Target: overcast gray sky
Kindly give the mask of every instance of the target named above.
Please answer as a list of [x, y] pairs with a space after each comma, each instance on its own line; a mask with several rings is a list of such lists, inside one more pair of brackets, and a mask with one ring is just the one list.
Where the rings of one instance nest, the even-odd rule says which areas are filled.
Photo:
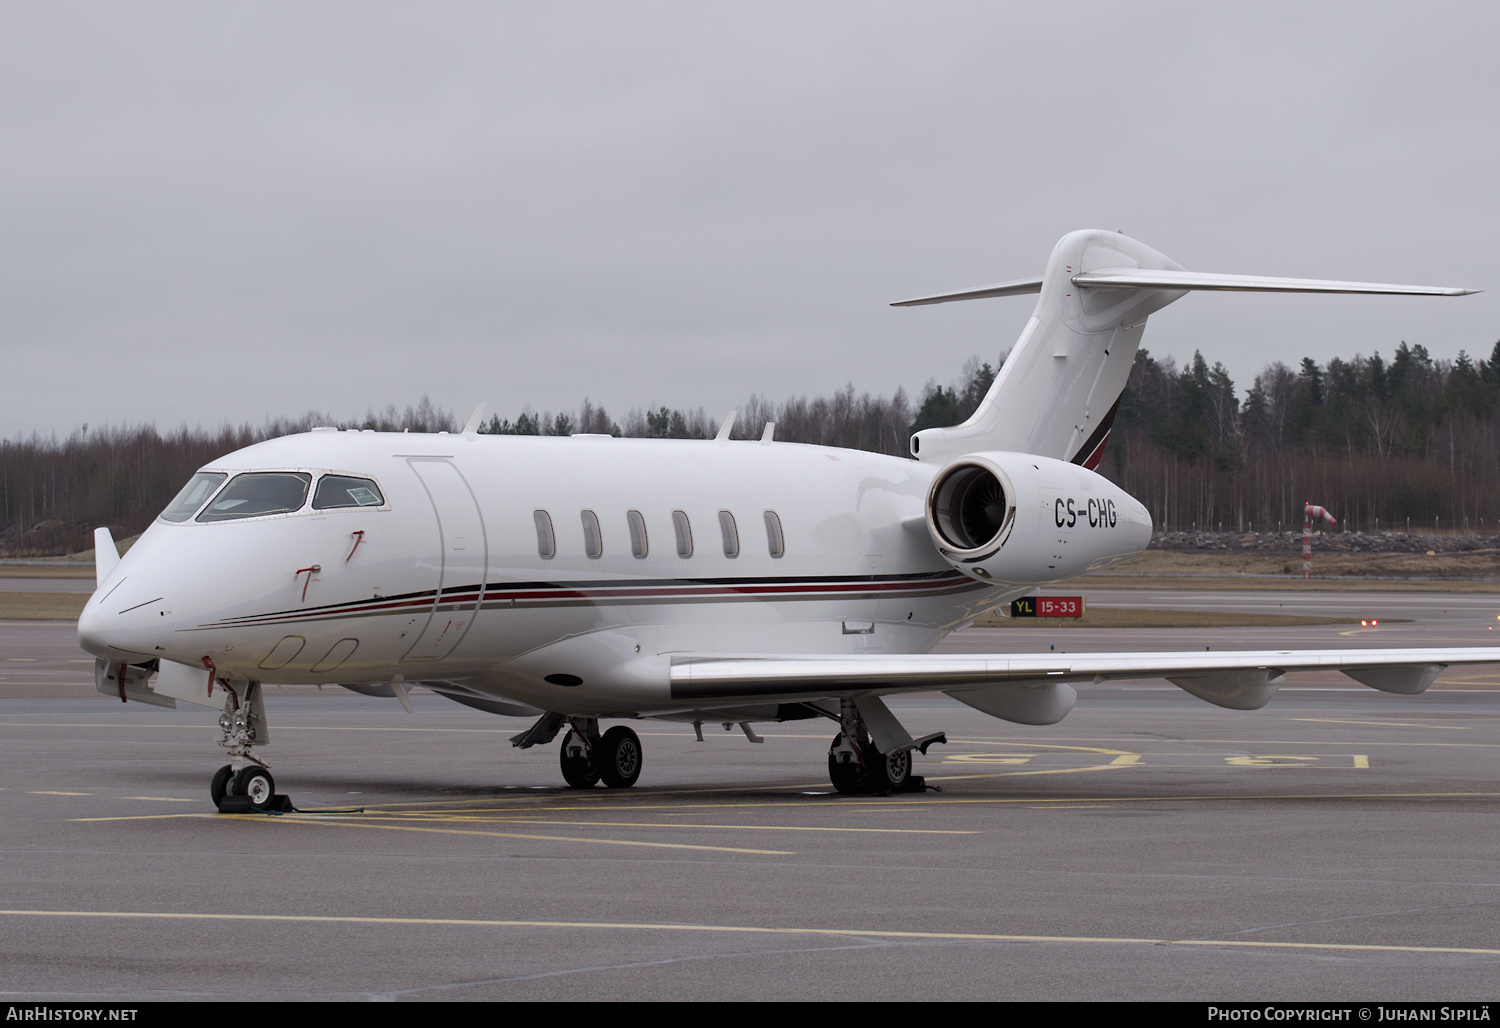
[[1008, 349], [1032, 308], [1031, 297], [893, 310], [890, 300], [1039, 273], [1055, 240], [1074, 227], [1120, 228], [1195, 270], [1460, 285], [1491, 291], [1460, 299], [1192, 295], [1152, 318], [1143, 343], [1155, 354], [1223, 360], [1243, 390], [1266, 361], [1390, 351], [1403, 338], [1442, 356], [1488, 354], [1500, 334], [1500, 250], [1496, 241], [1500, 5], [1421, 4], [655, 3], [38, 3], [0, 5], [0, 435], [71, 432], [81, 423], [213, 424], [321, 409], [344, 418], [426, 394], [464, 416], [481, 400], [510, 417], [523, 405], [570, 410], [587, 394], [617, 415], [638, 404], [705, 405], [717, 418], [755, 391], [777, 400], [854, 385], [876, 393], [955, 378], [966, 357]]

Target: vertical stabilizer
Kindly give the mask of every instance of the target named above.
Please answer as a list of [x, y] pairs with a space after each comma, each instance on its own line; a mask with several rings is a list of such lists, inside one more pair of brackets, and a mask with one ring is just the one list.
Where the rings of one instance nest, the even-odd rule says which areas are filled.
[[[1184, 295], [1187, 290], [1167, 288], [1079, 288], [1072, 280], [1077, 275], [1108, 269], [1185, 270], [1164, 255], [1123, 234], [1101, 230], [1079, 230], [1066, 235], [1055, 247], [1040, 285], [1037, 307], [984, 400], [969, 419], [959, 426], [923, 430], [912, 437], [911, 450], [921, 461], [940, 463], [965, 453], [1000, 450], [1031, 453], [1094, 467], [1099, 461], [1149, 315]], [[955, 299], [1007, 293], [977, 290], [950, 296]], [[1009, 292], [1033, 291], [1019, 282]]]

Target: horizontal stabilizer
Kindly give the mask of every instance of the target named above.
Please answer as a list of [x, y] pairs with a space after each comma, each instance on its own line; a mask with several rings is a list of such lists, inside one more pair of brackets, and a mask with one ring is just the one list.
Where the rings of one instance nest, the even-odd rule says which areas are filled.
[[1044, 280], [1040, 277], [1032, 278], [978, 287], [950, 293], [910, 299], [892, 303], [891, 306], [917, 306], [963, 300], [989, 298], [1039, 293]]
[[[1229, 291], [1451, 296], [1470, 295], [1483, 290], [1462, 288], [1203, 273], [1186, 271], [1127, 268], [1107, 268], [1073, 275], [1070, 281], [1079, 288], [1154, 288], [1189, 291]], [[903, 307], [1039, 293], [1043, 282], [1041, 277], [1008, 282], [895, 302], [889, 305]]]
[[[1480, 290], [1451, 287], [1426, 286], [1202, 273], [1186, 271], [1127, 268], [1106, 268], [1074, 275], [1071, 280], [1075, 286], [1086, 288], [1157, 288], [1191, 290], [1326, 293], [1454, 296], [1476, 293]], [[968, 298], [957, 294], [954, 298]]]

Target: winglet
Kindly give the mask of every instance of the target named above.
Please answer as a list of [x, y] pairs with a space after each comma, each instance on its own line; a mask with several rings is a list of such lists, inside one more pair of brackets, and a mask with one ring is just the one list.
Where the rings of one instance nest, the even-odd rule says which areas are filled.
[[463, 436], [467, 439], [475, 439], [481, 426], [483, 416], [486, 410], [486, 403], [480, 403], [465, 424], [462, 431]]
[[101, 584], [120, 562], [120, 555], [108, 527], [100, 527], [95, 530], [94, 536], [96, 571], [96, 586]]

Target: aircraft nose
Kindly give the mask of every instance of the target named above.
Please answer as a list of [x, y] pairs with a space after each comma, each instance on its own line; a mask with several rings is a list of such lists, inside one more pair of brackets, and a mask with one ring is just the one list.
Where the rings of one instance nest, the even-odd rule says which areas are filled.
[[79, 646], [94, 655], [108, 659], [137, 662], [153, 658], [163, 647], [168, 611], [163, 592], [147, 579], [130, 575], [103, 594], [96, 593], [88, 602], [78, 622]]

